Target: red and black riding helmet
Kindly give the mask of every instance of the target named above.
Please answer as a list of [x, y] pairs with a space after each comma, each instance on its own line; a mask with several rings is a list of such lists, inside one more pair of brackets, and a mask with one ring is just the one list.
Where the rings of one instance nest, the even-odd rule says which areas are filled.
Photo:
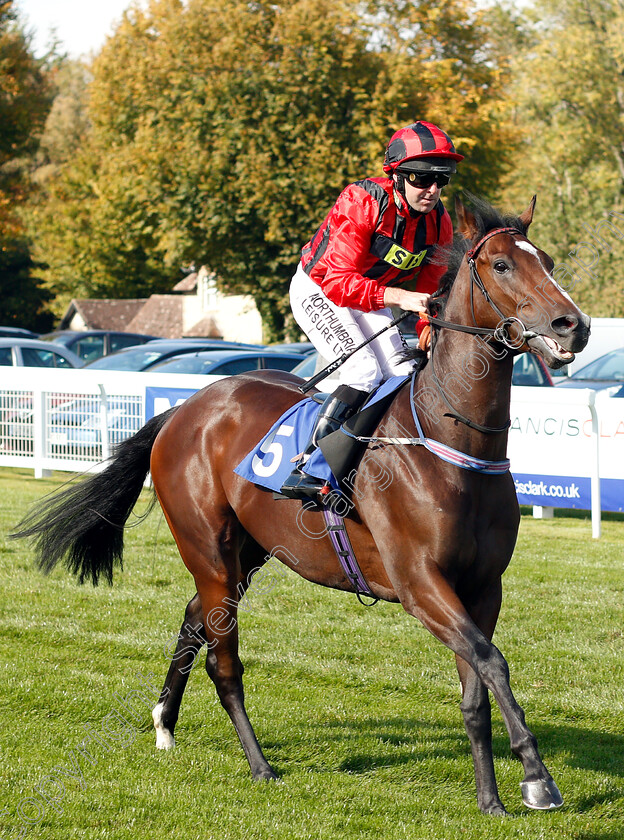
[[423, 121], [418, 121], [395, 132], [388, 144], [385, 155], [383, 168], [385, 173], [390, 175], [397, 170], [408, 171], [420, 171], [443, 172], [450, 175], [456, 170], [456, 162], [463, 160], [463, 155], [457, 153], [451, 138], [436, 125]]

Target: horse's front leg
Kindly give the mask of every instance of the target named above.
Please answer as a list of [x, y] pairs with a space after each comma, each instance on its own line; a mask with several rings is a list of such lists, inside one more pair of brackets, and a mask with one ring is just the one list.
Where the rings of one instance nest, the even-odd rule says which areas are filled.
[[[417, 617], [433, 634], [471, 667], [484, 686], [491, 691], [497, 702], [510, 737], [511, 750], [522, 762], [525, 774], [521, 787], [524, 802], [529, 808], [548, 809], [561, 806], [563, 802], [560, 792], [539, 755], [535, 738], [526, 725], [524, 713], [516, 701], [510, 687], [508, 665], [500, 652], [477, 626], [468, 613], [454, 590], [436, 566], [429, 566], [418, 578], [414, 585], [400, 593], [401, 601], [406, 610]], [[485, 768], [485, 763], [481, 762], [480, 767]]]
[[487, 689], [473, 670], [461, 658], [457, 657], [457, 666], [462, 684], [462, 701], [461, 706], [465, 727], [471, 746], [476, 784], [477, 799], [480, 810], [484, 813], [499, 816], [505, 815], [507, 812], [499, 796], [494, 767], [492, 747], [491, 708]]
[[[475, 672], [462, 658], [456, 655], [456, 663], [462, 686], [462, 699], [461, 708], [468, 737], [470, 742], [475, 774], [477, 798], [480, 810], [484, 813], [495, 815], [503, 815], [507, 813], [499, 795], [495, 775], [492, 747], [491, 708], [487, 689]], [[501, 603], [501, 587], [499, 579], [493, 587], [479, 599], [479, 603], [469, 610], [470, 614], [480, 630], [491, 640], [497, 621]]]

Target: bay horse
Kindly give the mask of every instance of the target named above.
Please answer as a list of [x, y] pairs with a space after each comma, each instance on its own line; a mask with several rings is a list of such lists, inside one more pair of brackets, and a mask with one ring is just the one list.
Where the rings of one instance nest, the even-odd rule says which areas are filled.
[[[373, 457], [392, 477], [381, 493], [373, 471], [364, 468], [367, 449], [353, 484], [353, 502], [345, 521], [358, 564], [375, 598], [398, 603], [455, 654], [462, 690], [461, 710], [472, 751], [478, 806], [485, 814], [506, 814], [496, 783], [493, 760], [489, 690], [498, 702], [514, 753], [523, 764], [522, 799], [529, 808], [548, 809], [562, 805], [561, 793], [540, 757], [535, 739], [511, 690], [507, 662], [492, 640], [501, 604], [501, 579], [514, 551], [520, 516], [512, 477], [507, 469], [491, 474], [463, 468], [410, 439], [418, 416], [425, 436], [486, 464], [505, 464], [513, 355], [527, 350], [540, 355], [552, 369], [568, 362], [586, 345], [590, 321], [552, 277], [553, 261], [526, 238], [536, 199], [519, 217], [505, 217], [477, 198], [472, 211], [456, 200], [459, 235], [445, 260], [449, 268], [429, 305], [433, 341], [430, 356], [409, 388], [399, 388], [376, 431], [409, 430], [401, 446], [378, 436]], [[229, 377], [208, 386], [177, 407], [148, 421], [140, 431], [120, 445], [105, 470], [45, 500], [26, 516], [14, 536], [35, 538], [39, 566], [49, 572], [61, 559], [82, 580], [112, 579], [114, 565], [122, 560], [124, 526], [151, 469], [154, 489], [185, 565], [194, 577], [197, 593], [188, 606], [175, 657], [154, 715], [159, 746], [170, 747], [191, 660], [203, 644], [208, 644], [206, 670], [237, 732], [254, 779], [275, 779], [246, 713], [238, 645], [237, 606], [253, 575], [274, 555], [308, 581], [340, 590], [355, 591], [336, 557], [319, 506], [295, 500], [274, 500], [272, 493], [238, 476], [232, 471], [287, 409], [302, 399], [297, 376], [275, 371]]]

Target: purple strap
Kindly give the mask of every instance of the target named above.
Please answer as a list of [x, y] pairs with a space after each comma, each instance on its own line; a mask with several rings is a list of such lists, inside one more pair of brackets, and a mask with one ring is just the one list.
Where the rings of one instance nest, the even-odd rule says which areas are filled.
[[[328, 532], [341, 565], [347, 577], [354, 587], [359, 601], [364, 604], [361, 598], [362, 594], [372, 597], [377, 601], [359, 567], [342, 517], [329, 507], [324, 507], [323, 512]], [[371, 604], [364, 605], [371, 606]]]

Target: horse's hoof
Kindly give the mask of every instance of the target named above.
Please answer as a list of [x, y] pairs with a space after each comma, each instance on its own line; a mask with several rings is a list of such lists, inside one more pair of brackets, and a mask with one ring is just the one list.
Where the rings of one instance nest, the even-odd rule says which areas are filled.
[[558, 808], [563, 805], [563, 799], [559, 790], [554, 780], [550, 779], [527, 782], [523, 781], [520, 785], [524, 804], [531, 809], [544, 810], [548, 810]]
[[254, 781], [279, 781], [279, 776], [269, 767], [253, 774]]
[[161, 728], [156, 730], [156, 750], [172, 750], [175, 746], [175, 738], [168, 730]]
[[162, 715], [164, 704], [159, 702], [152, 712], [152, 717], [156, 734], [156, 749], [161, 750], [169, 750], [174, 748], [175, 744], [175, 739], [172, 732], [163, 724]]
[[502, 817], [509, 815], [503, 804], [499, 801], [481, 809], [484, 814], [493, 816]]

